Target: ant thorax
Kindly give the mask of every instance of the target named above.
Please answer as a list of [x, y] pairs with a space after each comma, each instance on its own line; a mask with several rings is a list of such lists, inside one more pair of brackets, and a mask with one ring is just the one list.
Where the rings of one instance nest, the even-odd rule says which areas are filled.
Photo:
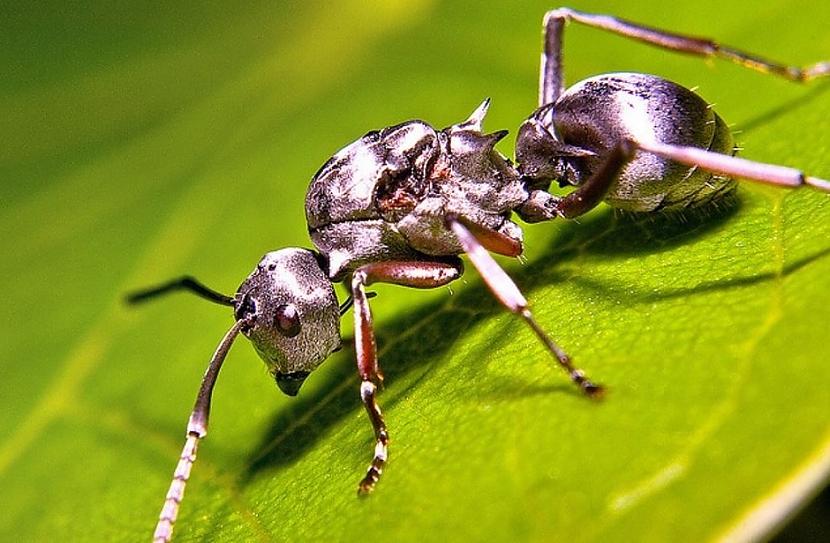
[[480, 225], [521, 243], [522, 233], [518, 226], [509, 220], [511, 211], [527, 199], [528, 195], [519, 175], [509, 160], [493, 148], [507, 133], [503, 131], [490, 134], [481, 133], [481, 122], [486, 111], [486, 102], [466, 121], [438, 131], [422, 121], [412, 121], [369, 133], [334, 155], [312, 179], [306, 198], [306, 213], [311, 238], [318, 250], [329, 257], [329, 276], [336, 280], [365, 263], [392, 260], [421, 260], [426, 256], [451, 256], [463, 252], [456, 237], [445, 225], [447, 215], [461, 215]]

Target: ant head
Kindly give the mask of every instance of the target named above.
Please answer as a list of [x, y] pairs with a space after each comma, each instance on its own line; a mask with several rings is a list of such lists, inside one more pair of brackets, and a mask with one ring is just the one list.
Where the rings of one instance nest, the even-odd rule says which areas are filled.
[[251, 341], [273, 375], [280, 389], [288, 395], [295, 396], [306, 377], [340, 346], [339, 323], [340, 314], [333, 286], [314, 253], [306, 249], [289, 248], [268, 253], [262, 258], [257, 267], [239, 288], [234, 299], [234, 309], [237, 320], [248, 319], [250, 324], [241, 330]]

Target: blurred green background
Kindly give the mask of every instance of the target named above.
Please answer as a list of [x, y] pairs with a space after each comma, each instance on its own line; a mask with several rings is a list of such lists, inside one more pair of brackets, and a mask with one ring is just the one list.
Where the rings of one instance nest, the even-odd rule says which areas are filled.
[[[330, 155], [368, 130], [419, 117], [441, 127], [463, 119], [486, 96], [494, 100], [486, 127], [514, 131], [535, 106], [541, 17], [551, 3], [393, 2], [105, 3], [5, 4], [0, 9], [0, 282], [4, 298], [0, 350], [0, 541], [131, 541], [149, 538], [183, 440], [185, 424], [205, 363], [232, 318], [228, 311], [183, 295], [131, 310], [122, 305], [124, 292], [185, 273], [230, 294], [267, 250], [307, 244], [302, 201], [309, 178]], [[491, 301], [473, 270], [453, 288], [426, 292], [380, 287], [373, 302], [387, 387], [380, 398], [392, 435], [391, 463], [374, 497], [358, 501], [353, 494], [372, 452], [371, 429], [359, 404], [352, 352], [344, 348], [311, 377], [297, 399], [282, 397], [245, 341], [235, 347], [217, 387], [210, 436], [201, 449], [176, 533], [177, 541], [388, 540], [677, 541], [766, 538], [795, 509], [820, 488], [830, 465], [827, 323], [830, 318], [830, 197], [742, 186], [738, 205], [707, 217], [626, 220], [602, 209], [577, 222], [527, 227], [527, 264], [502, 260], [536, 306], [540, 321], [611, 394], [599, 406], [583, 400], [549, 366], [535, 340]], [[644, 71], [694, 87], [737, 127], [747, 157], [798, 166], [830, 178], [830, 88], [823, 82], [801, 87], [729, 65], [672, 55], [572, 24], [565, 39], [569, 82], [606, 71]], [[572, 2], [573, 6], [718, 39], [774, 58], [803, 64], [830, 57], [829, 7], [804, 0], [675, 5], [649, 0], [632, 3]], [[808, 521], [785, 533], [793, 541], [821, 537], [821, 504]], [[512, 137], [499, 146], [512, 155]]]

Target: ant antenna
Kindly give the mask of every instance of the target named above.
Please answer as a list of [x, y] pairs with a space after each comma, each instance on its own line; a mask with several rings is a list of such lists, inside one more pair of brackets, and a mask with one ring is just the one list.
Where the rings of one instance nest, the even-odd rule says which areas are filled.
[[154, 543], [166, 543], [171, 540], [173, 528], [177, 517], [179, 508], [192, 467], [195, 462], [199, 440], [206, 437], [212, 392], [222, 365], [238, 333], [245, 327], [251, 324], [250, 319], [239, 319], [227, 332], [219, 344], [211, 359], [200, 386], [194, 407], [190, 415], [187, 430], [186, 441], [176, 468], [160, 514], [153, 538]]
[[153, 287], [132, 292], [126, 296], [126, 303], [133, 304], [141, 303], [155, 297], [180, 290], [186, 290], [200, 297], [221, 305], [233, 306], [234, 302], [234, 298], [222, 294], [204, 285], [194, 278], [190, 276], [184, 276]]

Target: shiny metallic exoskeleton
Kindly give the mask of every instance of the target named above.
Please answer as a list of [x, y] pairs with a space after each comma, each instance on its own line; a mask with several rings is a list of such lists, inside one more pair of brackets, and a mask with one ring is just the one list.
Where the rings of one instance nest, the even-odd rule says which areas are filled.
[[[375, 454], [358, 490], [365, 494], [373, 489], [386, 462], [389, 435], [375, 396], [383, 376], [378, 363], [367, 287], [374, 283], [389, 283], [416, 288], [436, 288], [458, 279], [464, 271], [459, 256], [465, 253], [495, 297], [509, 311], [521, 318], [585, 395], [598, 398], [604, 390], [573, 365], [570, 358], [536, 322], [522, 293], [489, 253], [518, 257], [522, 252], [522, 232], [513, 214], [530, 223], [580, 216], [604, 201], [615, 208], [638, 213], [690, 209], [718, 201], [744, 179], [788, 188], [809, 187], [830, 193], [830, 182], [809, 176], [795, 169], [737, 158], [732, 136], [726, 124], [702, 98], [686, 88], [656, 76], [636, 73], [614, 73], [596, 76], [565, 89], [562, 68], [562, 38], [566, 22], [573, 21], [667, 49], [707, 57], [718, 57], [798, 82], [830, 74], [830, 62], [818, 63], [804, 69], [777, 64], [707, 40], [675, 34], [615, 18], [562, 8], [546, 13], [538, 108], [519, 126], [514, 164], [494, 147], [508, 132], [485, 133], [482, 125], [490, 102], [486, 100], [464, 121], [439, 131], [423, 121], [414, 120], [368, 133], [337, 153], [312, 177], [304, 205], [309, 233], [316, 250], [289, 248], [267, 253], [233, 296], [223, 296], [187, 276], [130, 296], [133, 302], [182, 288], [234, 309], [235, 321], [211, 358], [187, 427], [187, 439], [156, 528], [154, 541], [169, 541], [200, 439], [206, 435], [211, 394], [219, 371], [232, 342], [240, 332], [249, 338], [283, 393], [296, 396], [305, 378], [340, 346], [339, 318], [353, 305], [357, 366], [361, 380], [360, 395], [375, 432]], [[350, 295], [339, 305], [333, 287], [334, 282], [343, 282]], [[574, 189], [564, 196], [553, 195], [548, 190], [553, 183]]]
[[[581, 186], [601, 167], [607, 153], [620, 141], [655, 141], [666, 144], [699, 148], [731, 156], [735, 151], [732, 135], [726, 124], [702, 98], [682, 86], [652, 75], [633, 73], [616, 73], [598, 76], [581, 82], [568, 89], [555, 101], [540, 108], [520, 128], [517, 143], [517, 158], [524, 176], [543, 187], [553, 181], [566, 185]], [[733, 179], [649, 153], [638, 153], [619, 173], [605, 195], [604, 201], [615, 208], [638, 212], [681, 209], [703, 205], [733, 189], [736, 183]], [[570, 147], [559, 148], [563, 142]], [[534, 220], [529, 214], [525, 220]]]
[[430, 256], [456, 255], [462, 252], [461, 244], [447, 227], [445, 217], [450, 214], [463, 216], [483, 227], [521, 243], [521, 229], [509, 219], [512, 211], [527, 199], [527, 192], [519, 174], [509, 161], [494, 149], [495, 144], [506, 135], [506, 131], [486, 135], [481, 132], [481, 124], [489, 103], [485, 102], [467, 121], [439, 131], [421, 121], [412, 121], [367, 134], [332, 157], [312, 179], [306, 196], [306, 216], [311, 238], [318, 250], [328, 258], [328, 273], [333, 280], [340, 280], [363, 264], [380, 261], [422, 260]]
[[268, 367], [282, 391], [293, 396], [309, 373], [321, 364], [340, 344], [339, 324], [340, 316], [337, 299], [332, 284], [320, 267], [315, 253], [304, 249], [288, 248], [266, 254], [253, 272], [239, 288], [234, 300], [235, 316], [238, 321], [251, 321], [242, 330]]

